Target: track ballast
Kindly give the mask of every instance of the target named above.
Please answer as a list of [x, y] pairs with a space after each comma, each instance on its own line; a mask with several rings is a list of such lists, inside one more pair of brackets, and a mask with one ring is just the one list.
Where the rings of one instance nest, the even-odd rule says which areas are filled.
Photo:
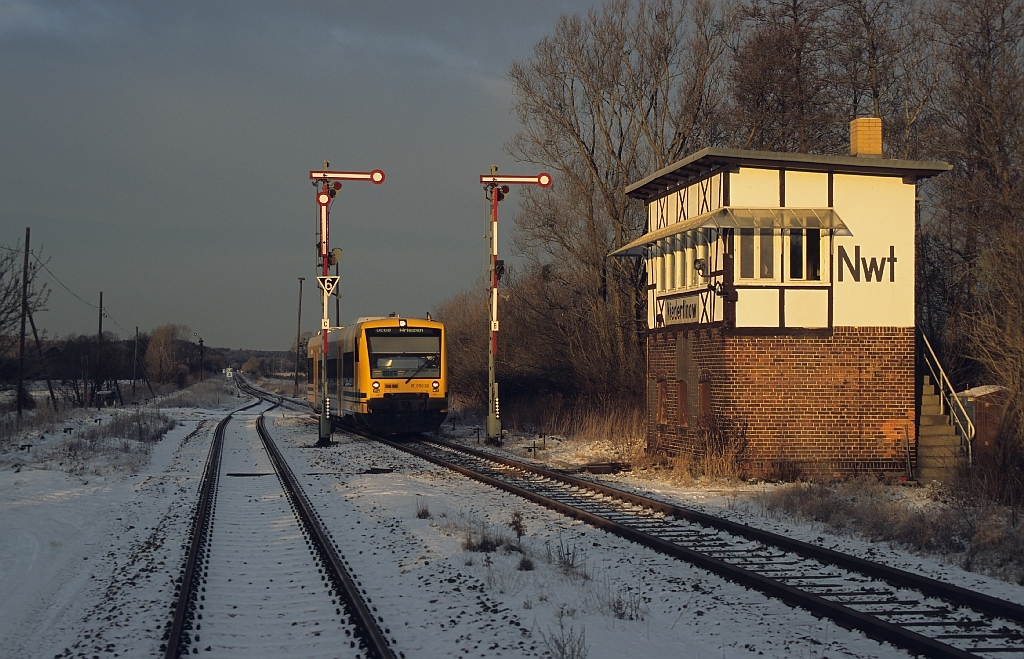
[[439, 440], [397, 443], [381, 437], [372, 437], [394, 447], [660, 551], [698, 565], [721, 576], [881, 640], [929, 657], [956, 659], [1009, 657], [1024, 654], [1024, 607], [952, 585], [705, 514], [633, 494], [566, 474]]
[[[232, 412], [218, 424], [204, 473], [181, 576], [176, 585], [174, 616], [167, 628], [161, 650], [167, 658], [212, 651], [219, 656], [251, 656], [256, 649], [285, 656], [298, 652], [304, 656], [322, 646], [324, 656], [395, 658], [370, 604], [365, 602], [332, 541], [264, 425], [263, 413], [271, 407], [260, 412], [256, 425], [258, 436], [250, 431], [226, 431]], [[240, 388], [258, 397], [264, 395], [241, 383]], [[262, 398], [248, 408], [262, 405]], [[225, 434], [233, 435], [226, 444]]]

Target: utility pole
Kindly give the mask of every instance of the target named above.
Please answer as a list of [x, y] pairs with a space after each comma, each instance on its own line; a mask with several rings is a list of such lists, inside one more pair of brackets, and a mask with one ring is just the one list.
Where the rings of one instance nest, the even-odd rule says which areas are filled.
[[31, 310], [28, 310], [28, 318], [33, 334], [43, 369], [44, 375], [46, 379], [51, 402], [54, 412], [58, 410], [55, 394], [49, 374], [45, 356]]
[[296, 339], [295, 372], [295, 379], [293, 397], [298, 399], [299, 393], [299, 375], [300, 353], [301, 327], [302, 288], [305, 277], [298, 277], [299, 285], [298, 312], [297, 332]]
[[499, 280], [504, 271], [504, 262], [497, 259], [498, 251], [498, 206], [508, 193], [510, 184], [531, 184], [546, 188], [550, 186], [552, 181], [551, 176], [547, 173], [531, 176], [497, 176], [497, 165], [492, 165], [489, 175], [480, 175], [480, 183], [484, 186], [485, 197], [491, 204], [491, 215], [489, 236], [489, 271], [490, 287], [488, 361], [488, 415], [486, 421], [487, 442], [501, 443], [501, 427], [498, 390], [495, 374], [495, 364], [499, 326], [498, 315], [498, 286]]
[[326, 159], [323, 163], [323, 169], [310, 171], [309, 175], [313, 186], [317, 189], [316, 200], [319, 210], [319, 224], [317, 254], [318, 266], [322, 267], [322, 276], [317, 277], [322, 294], [321, 346], [320, 362], [322, 366], [320, 400], [320, 416], [318, 445], [326, 445], [330, 443], [332, 427], [330, 415], [328, 391], [326, 379], [327, 371], [327, 358], [329, 354], [328, 337], [330, 329], [340, 329], [331, 327], [329, 315], [329, 298], [338, 285], [339, 277], [329, 275], [329, 269], [333, 258], [335, 263], [340, 255], [341, 250], [331, 250], [329, 246], [329, 207], [335, 196], [342, 186], [341, 180], [369, 181], [375, 184], [383, 184], [385, 177], [384, 171], [378, 169], [370, 172], [351, 172], [329, 171], [330, 164]]
[[[340, 317], [340, 291], [336, 288], [334, 292], [335, 302], [335, 321], [339, 327], [341, 326]], [[334, 264], [335, 268], [334, 275], [340, 279], [339, 272], [339, 264], [340, 258], [334, 258]], [[340, 255], [340, 250], [337, 251]]]
[[26, 319], [28, 311], [28, 264], [30, 248], [30, 227], [26, 227], [26, 233], [22, 285], [22, 299], [18, 377], [16, 396], [17, 400], [17, 415], [20, 421], [23, 412], [24, 396], [24, 364], [26, 329]]
[[[98, 338], [95, 371], [95, 378], [94, 393], [103, 389], [103, 383], [101, 373], [101, 368], [102, 360], [101, 360], [103, 336], [102, 330], [103, 310], [103, 292], [100, 290], [99, 304]], [[97, 410], [101, 405], [101, 401], [97, 397]]]
[[133, 368], [133, 373], [132, 394], [134, 398], [136, 391], [136, 371], [138, 359], [138, 349], [139, 331], [138, 326], [136, 326], [135, 339], [134, 349]]
[[200, 382], [202, 382], [204, 378], [203, 376], [204, 366], [204, 340], [196, 333], [193, 335], [198, 339], [200, 350]]

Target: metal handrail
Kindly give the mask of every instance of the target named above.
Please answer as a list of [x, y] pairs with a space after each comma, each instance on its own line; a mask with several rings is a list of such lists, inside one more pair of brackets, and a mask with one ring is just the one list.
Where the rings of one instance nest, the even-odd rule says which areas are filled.
[[[924, 333], [920, 331], [920, 335], [927, 350], [924, 354], [924, 359], [938, 388], [940, 399], [940, 412], [945, 413], [947, 408], [953, 413], [949, 415], [953, 423], [959, 428], [961, 437], [966, 446], [969, 463], [973, 463], [973, 442], [976, 432], [975, 427], [947, 375], [943, 369], [929, 341]], [[959, 411], [958, 415], [954, 409], [954, 403]]]

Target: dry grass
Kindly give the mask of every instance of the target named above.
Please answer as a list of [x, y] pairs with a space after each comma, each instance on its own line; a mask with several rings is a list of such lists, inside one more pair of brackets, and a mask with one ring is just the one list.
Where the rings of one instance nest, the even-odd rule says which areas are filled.
[[79, 439], [85, 441], [95, 441], [113, 438], [126, 439], [143, 443], [156, 443], [168, 431], [177, 425], [175, 420], [161, 412], [147, 409], [135, 409], [115, 413], [107, 423], [89, 428], [81, 433]]
[[225, 380], [219, 377], [206, 379], [191, 386], [159, 399], [154, 402], [153, 406], [157, 408], [188, 408], [221, 409], [238, 404], [238, 400], [233, 390], [225, 388]]
[[950, 486], [930, 488], [926, 502], [916, 502], [871, 477], [860, 477], [839, 484], [799, 483], [783, 486], [759, 497], [758, 501], [765, 511], [778, 514], [782, 513], [805, 520], [819, 522], [832, 532], [860, 536], [873, 541], [884, 541], [915, 550], [933, 553], [951, 559], [965, 569], [980, 572], [1024, 585], [1024, 525], [1019, 511], [997, 505], [977, 493], [967, 480], [959, 479]]
[[63, 421], [73, 414], [75, 410], [62, 409], [55, 412], [49, 404], [39, 404], [35, 409], [25, 411], [22, 418], [18, 419], [16, 412], [5, 412], [0, 415], [0, 451], [4, 451], [11, 445], [27, 435], [31, 435], [40, 432], [51, 432], [55, 426]]
[[746, 476], [742, 467], [747, 443], [744, 431], [726, 419], [716, 416], [700, 417], [697, 427], [690, 430], [693, 438], [693, 451], [683, 452], [666, 459], [670, 471], [669, 480], [677, 484], [690, 485], [699, 481], [715, 480], [736, 481], [743, 480]]
[[615, 460], [635, 465], [646, 462], [646, 417], [642, 408], [627, 406], [586, 406], [580, 405], [569, 407], [551, 403], [543, 410], [536, 432], [564, 437], [570, 441], [593, 445], [604, 445]]
[[147, 409], [136, 409], [119, 412], [104, 424], [88, 428], [77, 435], [61, 439], [57, 444], [43, 451], [41, 460], [45, 467], [77, 475], [91, 473], [99, 475], [107, 471], [133, 473], [147, 464], [152, 446], [176, 425], [175, 421], [161, 412]]

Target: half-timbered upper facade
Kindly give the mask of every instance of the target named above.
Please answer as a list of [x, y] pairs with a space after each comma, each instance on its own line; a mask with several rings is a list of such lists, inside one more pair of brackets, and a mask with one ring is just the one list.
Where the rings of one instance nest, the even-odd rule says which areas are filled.
[[628, 187], [626, 193], [647, 203], [647, 233], [615, 252], [614, 256], [643, 255], [648, 265], [648, 327], [656, 328], [679, 324], [718, 325], [739, 329], [826, 329], [836, 326], [914, 326], [916, 180], [949, 170], [947, 163], [855, 157], [839, 157], [707, 148]]

